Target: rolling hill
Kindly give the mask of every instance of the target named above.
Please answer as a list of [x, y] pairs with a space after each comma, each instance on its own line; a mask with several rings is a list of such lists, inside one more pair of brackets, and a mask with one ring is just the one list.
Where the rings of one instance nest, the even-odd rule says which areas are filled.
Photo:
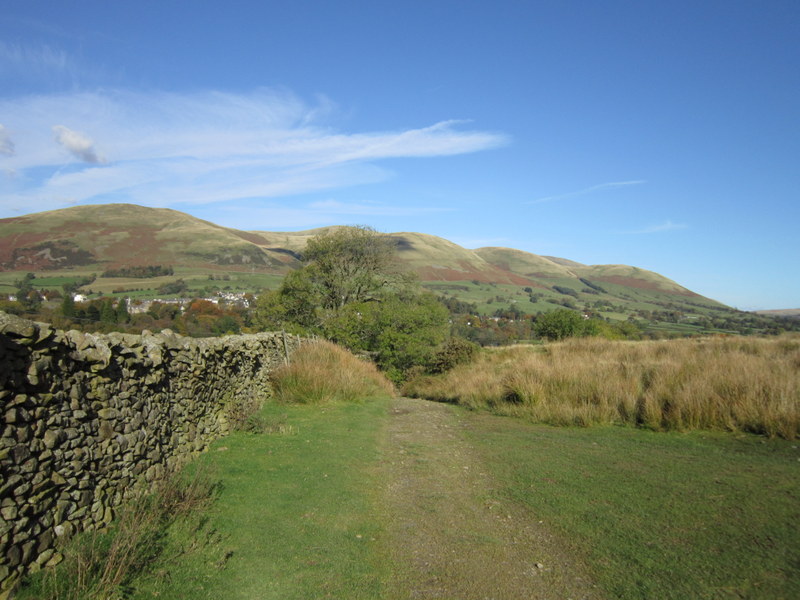
[[[175, 276], [214, 279], [223, 272], [228, 279], [271, 275], [274, 282], [288, 271], [301, 265], [302, 253], [308, 239], [327, 228], [293, 232], [242, 231], [220, 226], [174, 210], [121, 204], [75, 207], [0, 220], [0, 270], [7, 280], [12, 273], [32, 272], [66, 276], [74, 272], [97, 273], [129, 266], [170, 265], [175, 269]], [[491, 312], [502, 306], [515, 307], [522, 312], [537, 312], [563, 305], [575, 308], [591, 307], [622, 319], [633, 311], [710, 310], [725, 308], [722, 304], [701, 296], [656, 273], [627, 265], [585, 265], [562, 258], [542, 256], [510, 248], [489, 247], [470, 250], [434, 235], [410, 232], [385, 234], [395, 242], [400, 260], [418, 275], [425, 288], [477, 304], [482, 311]], [[125, 292], [115, 280], [115, 291]], [[94, 289], [104, 289], [101, 280]]]

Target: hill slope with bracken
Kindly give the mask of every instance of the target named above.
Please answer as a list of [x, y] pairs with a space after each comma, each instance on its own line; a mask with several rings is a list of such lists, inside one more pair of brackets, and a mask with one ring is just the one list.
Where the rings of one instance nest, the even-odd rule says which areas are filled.
[[96, 206], [82, 206], [0, 220], [0, 269], [22, 271], [50, 270], [81, 266], [99, 265], [104, 268], [138, 265], [167, 264], [178, 266], [207, 266], [256, 265], [262, 268], [279, 270], [296, 259], [262, 246], [263, 240], [257, 235], [219, 226], [171, 209], [150, 208], [126, 204], [111, 204]]
[[[171, 209], [151, 208], [126, 204], [81, 206], [0, 220], [0, 271], [67, 271], [74, 269], [102, 271], [132, 266], [169, 265], [175, 268], [234, 273], [238, 271], [281, 274], [299, 266], [307, 240], [328, 228], [294, 232], [241, 231], [220, 226]], [[418, 274], [424, 286], [479, 304], [488, 303], [506, 293], [511, 304], [518, 302], [525, 313], [534, 310], [530, 304], [539, 301], [539, 309], [546, 308], [545, 302], [575, 307], [604, 304], [606, 311], [624, 313], [632, 305], [651, 310], [684, 305], [720, 307], [719, 303], [703, 297], [656, 273], [625, 265], [585, 265], [561, 258], [541, 256], [515, 249], [493, 247], [470, 250], [439, 237], [422, 233], [402, 232], [386, 234], [395, 243], [400, 261]]]

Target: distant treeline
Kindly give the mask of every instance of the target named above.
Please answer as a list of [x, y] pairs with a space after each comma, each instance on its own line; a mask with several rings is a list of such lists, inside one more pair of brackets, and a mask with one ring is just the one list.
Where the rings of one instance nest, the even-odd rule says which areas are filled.
[[102, 273], [102, 277], [113, 278], [151, 278], [163, 276], [170, 276], [174, 275], [174, 271], [171, 266], [155, 265], [148, 265], [146, 266], [136, 266], [124, 267], [117, 269], [109, 269]]
[[589, 288], [589, 289], [594, 290], [594, 293], [607, 293], [605, 289], [601, 286], [592, 282], [587, 279], [583, 278], [579, 278], [581, 282]]

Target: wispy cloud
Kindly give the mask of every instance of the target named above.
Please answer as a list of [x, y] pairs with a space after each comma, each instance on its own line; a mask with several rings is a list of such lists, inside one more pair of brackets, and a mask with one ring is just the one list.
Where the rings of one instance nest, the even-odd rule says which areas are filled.
[[358, 224], [375, 217], [393, 217], [424, 216], [439, 212], [445, 212], [452, 209], [423, 206], [392, 206], [380, 203], [350, 203], [330, 199], [323, 201], [296, 203], [289, 206], [274, 200], [254, 202], [228, 203], [221, 207], [213, 205], [195, 208], [191, 213], [201, 218], [205, 218], [226, 226], [246, 230], [273, 230], [283, 228], [309, 228], [332, 224]]
[[0, 123], [0, 154], [8, 156], [11, 156], [15, 154], [15, 146], [11, 138], [9, 133], [5, 127]]
[[310, 203], [309, 208], [315, 211], [330, 213], [337, 215], [382, 216], [410, 216], [452, 211], [452, 208], [407, 206], [392, 206], [380, 204], [352, 203], [347, 203], [334, 200], [326, 200]]
[[64, 51], [45, 44], [32, 45], [28, 44], [14, 44], [0, 41], [0, 74], [6, 77], [12, 77], [30, 80], [53, 78], [64, 79], [62, 78], [74, 79], [79, 69], [73, 59]]
[[[509, 143], [504, 134], [465, 129], [462, 122], [446, 121], [419, 128], [399, 131], [337, 132], [323, 122], [331, 107], [325, 98], [310, 106], [289, 92], [263, 89], [246, 94], [232, 94], [213, 91], [189, 94], [116, 92], [37, 96], [0, 100], [0, 114], [15, 133], [16, 154], [3, 159], [7, 166], [24, 175], [2, 197], [0, 210], [24, 206], [43, 210], [83, 202], [123, 201], [164, 206], [186, 203], [199, 204], [239, 199], [270, 198], [381, 181], [391, 174], [377, 163], [387, 158], [448, 156], [485, 150]], [[64, 147], [80, 162], [64, 163]]]
[[668, 220], [663, 223], [637, 230], [621, 232], [627, 234], [650, 234], [671, 231], [685, 229], [689, 226], [685, 224], [674, 223], [670, 220]]
[[641, 180], [630, 180], [632, 181], [610, 182], [595, 185], [576, 191], [567, 193], [544, 197], [528, 202], [530, 204], [535, 204], [569, 199], [593, 193], [604, 189], [644, 184], [647, 181]]

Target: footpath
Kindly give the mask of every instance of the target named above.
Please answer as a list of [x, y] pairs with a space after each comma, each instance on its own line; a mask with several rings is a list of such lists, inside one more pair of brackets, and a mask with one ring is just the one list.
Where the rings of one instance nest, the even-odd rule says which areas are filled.
[[586, 575], [586, 569], [559, 547], [559, 543], [530, 512], [501, 497], [496, 484], [484, 468], [481, 460], [464, 435], [465, 424], [451, 406], [416, 399], [398, 398], [392, 401], [383, 462], [388, 482], [384, 506], [388, 517], [388, 533], [393, 575], [389, 585], [390, 599], [458, 599], [463, 600], [546, 599], [591, 599], [602, 597]]

